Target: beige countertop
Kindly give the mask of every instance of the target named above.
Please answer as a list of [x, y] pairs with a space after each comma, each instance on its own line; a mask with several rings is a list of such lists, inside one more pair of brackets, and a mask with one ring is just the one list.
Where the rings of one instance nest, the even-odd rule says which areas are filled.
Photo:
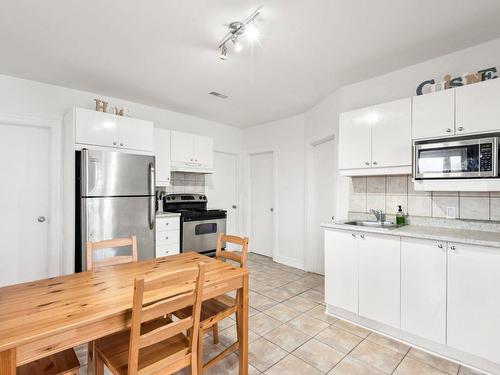
[[325, 229], [336, 229], [370, 233], [377, 233], [404, 237], [417, 238], [441, 241], [461, 243], [474, 245], [485, 246], [500, 248], [500, 232], [475, 230], [433, 226], [417, 225], [409, 225], [392, 229], [365, 227], [345, 224], [345, 221], [340, 221], [336, 222], [326, 222], [320, 226]]
[[156, 213], [156, 217], [158, 218], [163, 217], [179, 217], [180, 215], [180, 213], [166, 212], [161, 211], [157, 211]]

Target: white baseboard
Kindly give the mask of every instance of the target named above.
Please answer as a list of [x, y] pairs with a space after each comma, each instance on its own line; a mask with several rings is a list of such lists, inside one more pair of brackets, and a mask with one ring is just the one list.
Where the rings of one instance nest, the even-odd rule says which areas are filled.
[[438, 356], [444, 358], [487, 374], [500, 374], [500, 364], [495, 363], [487, 360], [452, 348], [446, 345], [436, 343], [431, 341], [414, 335], [404, 331], [360, 316], [356, 314], [331, 305], [327, 305], [327, 313], [335, 317], [350, 321], [354, 324], [371, 330], [422, 350]]
[[303, 260], [301, 260], [284, 256], [276, 255], [276, 256], [273, 260], [278, 263], [284, 264], [285, 265], [303, 270], [304, 270], [304, 267]]

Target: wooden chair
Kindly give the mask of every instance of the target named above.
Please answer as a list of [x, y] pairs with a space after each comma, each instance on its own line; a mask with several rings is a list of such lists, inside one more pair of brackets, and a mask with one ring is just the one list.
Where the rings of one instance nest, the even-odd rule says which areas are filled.
[[[226, 295], [219, 296], [202, 303], [201, 320], [199, 329], [198, 348], [198, 366], [200, 373], [209, 368], [233, 352], [237, 350], [239, 345], [241, 324], [238, 309], [241, 303], [242, 296], [238, 293], [236, 299]], [[218, 331], [218, 322], [228, 317], [233, 314], [236, 314], [238, 340], [215, 357], [211, 359], [205, 364], [203, 364], [203, 346], [204, 334], [211, 329], [215, 345], [219, 342]], [[248, 239], [230, 235], [219, 234], [217, 242], [216, 253], [216, 258], [220, 260], [230, 260], [239, 263], [240, 268], [246, 268], [247, 255], [248, 249]], [[241, 246], [241, 254], [222, 250], [222, 243], [229, 243], [236, 244]], [[183, 318], [191, 313], [188, 307], [173, 313], [179, 318]]]
[[[86, 249], [87, 271], [95, 270], [102, 267], [132, 262], [136, 262], [138, 258], [137, 253], [137, 241], [135, 236], [131, 236], [130, 238], [119, 238], [94, 242], [86, 242]], [[108, 248], [113, 248], [124, 247], [129, 245], [131, 248], [131, 255], [127, 256], [120, 255], [120, 256], [109, 257], [98, 261], [94, 261], [93, 256], [95, 251], [96, 251]], [[94, 342], [88, 342], [88, 368], [92, 368], [95, 366], [94, 361]]]
[[80, 364], [74, 350], [72, 349], [67, 349], [67, 350], [42, 358], [19, 367], [15, 370], [17, 375], [79, 375]]
[[[104, 371], [104, 364], [110, 369], [113, 374], [128, 375], [134, 375], [171, 374], [189, 366], [191, 374], [197, 375], [197, 343], [205, 270], [205, 266], [201, 264], [196, 267], [172, 272], [152, 279], [136, 278], [134, 284], [134, 292], [130, 330], [96, 340], [96, 375], [102, 375]], [[177, 309], [187, 307], [193, 312], [190, 316], [174, 322], [167, 316]], [[190, 331], [189, 337], [185, 335], [183, 331]]]
[[[90, 271], [104, 266], [115, 265], [124, 263], [135, 262], [137, 261], [137, 241], [135, 236], [131, 236], [130, 238], [120, 238], [95, 242], [86, 242], [86, 249], [87, 271]], [[92, 260], [94, 251], [110, 248], [124, 247], [126, 246], [131, 246], [131, 255], [127, 256], [116, 256], [97, 261]]]

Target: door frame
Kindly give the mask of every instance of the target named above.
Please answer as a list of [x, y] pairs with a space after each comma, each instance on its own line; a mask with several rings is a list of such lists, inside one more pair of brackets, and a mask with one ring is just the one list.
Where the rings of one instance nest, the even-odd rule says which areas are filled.
[[[313, 238], [313, 226], [315, 211], [315, 199], [312, 195], [315, 190], [315, 186], [314, 175], [315, 171], [314, 158], [314, 148], [319, 145], [331, 141], [335, 143], [336, 137], [334, 133], [331, 134], [316, 140], [308, 142], [306, 145], [306, 149], [305, 188], [305, 195], [304, 199], [305, 205], [304, 226], [306, 235], [305, 238]], [[305, 250], [303, 253], [303, 262], [305, 271], [311, 272], [314, 271], [315, 256], [316, 254], [313, 241], [305, 241]], [[334, 152], [338, 155], [338, 147]], [[336, 159], [337, 164], [335, 169], [337, 169], [338, 162], [338, 158]], [[336, 206], [334, 210], [338, 210]], [[337, 201], [337, 196], [334, 200]]]
[[32, 116], [0, 112], [0, 122], [9, 125], [13, 125], [36, 128], [43, 128], [49, 130], [49, 197], [49, 206], [48, 219], [49, 227], [47, 248], [48, 246], [47, 275], [50, 277], [61, 275], [63, 271], [62, 232], [63, 234], [62, 223], [62, 147], [61, 139], [62, 123], [61, 119]]
[[270, 153], [273, 158], [273, 164], [272, 168], [273, 176], [273, 189], [272, 193], [273, 207], [273, 226], [272, 230], [273, 236], [273, 240], [271, 252], [272, 254], [272, 259], [275, 260], [277, 255], [276, 251], [278, 248], [278, 235], [277, 231], [279, 216], [277, 193], [277, 188], [278, 178], [277, 174], [278, 168], [278, 158], [276, 149], [271, 148], [267, 149], [253, 150], [245, 152], [245, 179], [244, 186], [245, 190], [244, 193], [246, 198], [245, 207], [245, 221], [244, 226], [246, 235], [250, 238], [250, 243], [249, 252], [253, 252], [251, 244], [251, 234], [252, 222], [251, 218], [252, 214], [251, 189], [251, 157], [257, 155]]

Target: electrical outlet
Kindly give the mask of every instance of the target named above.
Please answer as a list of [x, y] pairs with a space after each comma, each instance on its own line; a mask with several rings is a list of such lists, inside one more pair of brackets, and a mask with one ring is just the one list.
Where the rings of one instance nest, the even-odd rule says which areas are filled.
[[456, 217], [456, 207], [452, 206], [450, 207], [446, 207], [446, 218], [451, 219], [455, 219]]

